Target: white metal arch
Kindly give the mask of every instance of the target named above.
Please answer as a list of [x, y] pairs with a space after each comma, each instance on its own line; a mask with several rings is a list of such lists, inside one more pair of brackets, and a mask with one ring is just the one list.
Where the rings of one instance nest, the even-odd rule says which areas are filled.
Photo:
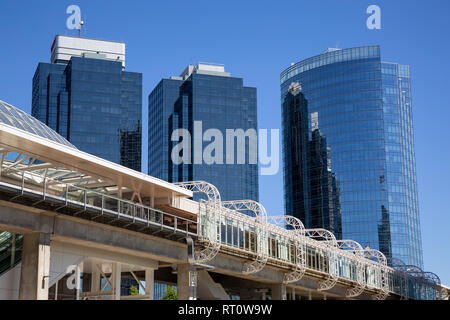
[[244, 263], [242, 272], [245, 274], [251, 274], [256, 273], [263, 269], [266, 264], [268, 259], [267, 241], [267, 213], [263, 205], [258, 202], [251, 200], [237, 200], [233, 201], [223, 201], [221, 205], [228, 209], [247, 214], [250, 210], [254, 215], [254, 217], [248, 216], [249, 219], [254, 219], [256, 235], [259, 240], [257, 247], [257, 253], [255, 259], [249, 262]]
[[389, 294], [389, 287], [388, 280], [387, 276], [388, 272], [387, 260], [384, 254], [378, 250], [369, 248], [364, 250], [365, 257], [370, 260], [376, 259], [377, 264], [377, 268], [379, 271], [381, 279], [381, 288], [380, 292], [373, 297], [377, 300], [384, 300]]
[[353, 287], [347, 289], [346, 296], [350, 298], [355, 297], [361, 295], [365, 288], [366, 287], [366, 283], [364, 274], [365, 260], [362, 246], [357, 242], [353, 240], [337, 240], [338, 245], [340, 250], [348, 251], [354, 254], [354, 260], [356, 260], [356, 279], [357, 285]]
[[257, 219], [261, 219], [261, 222], [266, 222], [267, 218], [267, 214], [266, 210], [262, 204], [256, 201], [252, 200], [235, 200], [233, 201], [223, 201], [222, 204], [224, 207], [240, 212], [244, 213], [249, 211], [253, 212], [253, 213]]
[[[283, 216], [268, 216], [268, 223], [278, 226], [282, 228], [286, 230], [289, 236], [294, 236], [293, 238], [296, 252], [295, 253], [295, 267], [294, 271], [285, 274], [284, 278], [283, 283], [292, 283], [298, 281], [302, 278], [305, 273], [307, 265], [306, 260], [305, 233], [305, 229], [303, 223], [299, 219], [292, 216], [285, 215]], [[291, 229], [285, 229], [287, 227]]]
[[305, 229], [305, 236], [311, 239], [318, 240], [317, 245], [323, 247], [321, 248], [328, 256], [329, 266], [329, 270], [328, 275], [326, 280], [319, 281], [318, 286], [318, 290], [321, 291], [329, 290], [335, 286], [337, 282], [339, 277], [338, 270], [338, 264], [337, 253], [339, 249], [338, 243], [333, 233], [325, 229], [319, 228], [314, 229]]
[[201, 199], [199, 202], [199, 207], [200, 211], [198, 216], [200, 229], [198, 231], [199, 242], [203, 245], [203, 249], [196, 249], [195, 256], [195, 260], [200, 263], [204, 263], [210, 261], [216, 256], [220, 249], [221, 243], [220, 224], [221, 202], [220, 194], [217, 188], [213, 185], [207, 182], [201, 181], [191, 181], [189, 182], [183, 182], [173, 183], [176, 185], [187, 189], [195, 193], [202, 193], [206, 195], [207, 200]]

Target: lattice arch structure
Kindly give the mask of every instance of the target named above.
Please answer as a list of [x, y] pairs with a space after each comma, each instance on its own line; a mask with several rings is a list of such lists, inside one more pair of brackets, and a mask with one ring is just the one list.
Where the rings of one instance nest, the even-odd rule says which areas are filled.
[[[258, 242], [258, 249], [254, 260], [244, 263], [242, 272], [245, 274], [253, 274], [262, 270], [266, 264], [268, 259], [267, 236], [267, 212], [263, 205], [258, 202], [251, 200], [237, 200], [233, 201], [224, 201], [221, 205], [227, 209], [246, 214], [250, 220], [254, 218]], [[253, 216], [249, 216], [250, 212]]]
[[221, 205], [229, 209], [237, 211], [243, 213], [253, 213], [254, 217], [257, 219], [261, 220], [262, 224], [267, 222], [267, 214], [266, 210], [262, 204], [256, 201], [252, 200], [236, 200], [232, 201], [223, 201]]
[[365, 257], [369, 260], [375, 261], [378, 263], [377, 268], [380, 274], [379, 274], [381, 281], [381, 289], [378, 294], [374, 296], [374, 299], [379, 300], [384, 300], [389, 295], [389, 291], [388, 276], [387, 277], [388, 271], [387, 260], [384, 254], [378, 250], [369, 248], [364, 249], [364, 253]]
[[354, 255], [353, 257], [356, 261], [356, 279], [357, 285], [353, 287], [347, 289], [346, 296], [350, 298], [355, 297], [361, 295], [364, 290], [366, 286], [365, 276], [364, 271], [365, 273], [365, 265], [366, 261], [365, 260], [362, 246], [357, 242], [353, 240], [337, 240], [338, 245], [341, 250], [347, 251]]
[[329, 290], [335, 286], [337, 282], [339, 277], [338, 270], [338, 264], [337, 253], [339, 249], [338, 243], [333, 233], [325, 229], [318, 228], [316, 229], [306, 229], [305, 234], [307, 238], [318, 240], [315, 244], [316, 246], [320, 246], [324, 253], [328, 256], [329, 266], [329, 272], [326, 280], [320, 281], [318, 285], [318, 290], [321, 291]]
[[305, 273], [307, 265], [306, 256], [305, 233], [305, 228], [303, 224], [299, 219], [292, 216], [285, 215], [283, 216], [269, 216], [267, 222], [272, 226], [277, 226], [283, 228], [286, 232], [286, 234], [292, 238], [294, 243], [295, 249], [295, 269], [291, 272], [285, 274], [283, 282], [284, 284], [291, 283], [298, 281], [302, 278]]
[[408, 300], [408, 275], [406, 271], [406, 264], [400, 259], [396, 258], [392, 257], [394, 258], [391, 258], [391, 264], [392, 268], [394, 268], [398, 274], [400, 279], [399, 287], [400, 297], [401, 295], [401, 300]]
[[[441, 300], [445, 298], [442, 288], [440, 278], [435, 274], [431, 272], [427, 272], [416, 266], [411, 265], [407, 265], [403, 264], [405, 265], [401, 265], [399, 269], [407, 274], [408, 278], [414, 278], [416, 284], [423, 286], [427, 291], [429, 287], [432, 287], [434, 291], [434, 298], [437, 300]], [[419, 286], [419, 290], [421, 289]]]
[[213, 185], [207, 182], [201, 181], [191, 181], [189, 182], [183, 182], [173, 183], [176, 185], [187, 189], [194, 193], [201, 193], [207, 196], [207, 200], [201, 199], [199, 202], [199, 209], [198, 222], [201, 227], [198, 234], [199, 240], [203, 247], [201, 250], [196, 248], [195, 255], [195, 260], [199, 263], [205, 263], [213, 259], [219, 251], [221, 246], [220, 222], [221, 202], [221, 197], [217, 188]]

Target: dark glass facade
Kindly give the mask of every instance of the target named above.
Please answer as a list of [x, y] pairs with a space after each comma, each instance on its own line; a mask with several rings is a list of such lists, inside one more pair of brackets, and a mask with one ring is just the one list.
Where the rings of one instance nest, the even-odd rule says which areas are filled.
[[[237, 157], [236, 153], [234, 164], [227, 164], [225, 159], [226, 145], [226, 129], [257, 130], [257, 113], [256, 88], [243, 86], [243, 78], [198, 73], [194, 72], [185, 79], [162, 79], [149, 96], [149, 111], [148, 174], [170, 182], [193, 181], [203, 180], [215, 185], [221, 194], [222, 200], [239, 200], [246, 199], [258, 201], [259, 196], [258, 183], [258, 164], [249, 164], [249, 138], [246, 139], [246, 160], [244, 164], [237, 164]], [[195, 163], [194, 154], [194, 140], [201, 140], [202, 151], [212, 142], [203, 141], [202, 136], [195, 136], [194, 125], [196, 121], [201, 121], [202, 132], [211, 129], [218, 129], [223, 137], [223, 149], [224, 153], [223, 164]], [[186, 129], [191, 135], [191, 163], [173, 164], [171, 156], [172, 148], [180, 142], [170, 141], [174, 129]]]
[[32, 115], [60, 134], [81, 150], [141, 172], [141, 128], [142, 106], [142, 74], [122, 70], [122, 62], [89, 58], [73, 57], [65, 64], [39, 63], [33, 79], [32, 110]]
[[[379, 46], [369, 46], [340, 50], [329, 50], [322, 54], [293, 65], [281, 73], [281, 102], [285, 101], [291, 83], [298, 82], [302, 85], [302, 92], [308, 102], [309, 114], [317, 113], [321, 132], [326, 138], [326, 142], [330, 149], [330, 159], [340, 196], [339, 203], [342, 221], [342, 238], [359, 241], [363, 246], [381, 250], [387, 257], [389, 261], [391, 257], [398, 258], [411, 265], [423, 266], [422, 248], [417, 195], [409, 67], [393, 63], [382, 63]], [[293, 146], [285, 144], [284, 170], [285, 178], [291, 176], [294, 181], [297, 177], [289, 168], [289, 151]], [[290, 200], [293, 196], [285, 184], [286, 213], [290, 212]], [[283, 111], [283, 131], [292, 115]]]
[[339, 183], [331, 167], [331, 151], [326, 138], [319, 129], [318, 114], [314, 113], [310, 118], [307, 100], [302, 92], [301, 85], [297, 82], [292, 82], [283, 102], [283, 151], [284, 171], [285, 209], [287, 215], [294, 216], [300, 219], [308, 229], [323, 228], [332, 231], [339, 240], [342, 235], [340, 206]]

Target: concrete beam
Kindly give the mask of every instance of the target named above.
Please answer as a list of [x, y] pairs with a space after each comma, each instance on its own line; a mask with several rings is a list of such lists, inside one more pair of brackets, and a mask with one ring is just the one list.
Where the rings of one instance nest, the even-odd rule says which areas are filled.
[[178, 263], [187, 261], [187, 253], [186, 244], [184, 244], [120, 228], [42, 210], [4, 201], [0, 201], [0, 229], [8, 231], [12, 229], [21, 233], [38, 232], [50, 234], [53, 240], [71, 243], [104, 250], [108, 250], [117, 254], [128, 254], [131, 256], [138, 257], [171, 263]]
[[83, 243], [75, 243], [69, 239], [56, 236], [52, 238], [51, 248], [52, 252], [70, 253], [71, 254], [84, 257], [95, 258], [103, 260], [107, 260], [124, 264], [138, 266], [145, 268], [158, 269], [159, 264], [157, 260], [137, 256], [124, 253], [120, 253], [115, 250], [107, 248], [100, 248], [81, 244]]
[[[136, 265], [141, 265], [153, 267], [145, 264], [151, 260], [172, 264], [182, 264], [187, 263], [187, 244], [173, 241], [124, 229], [56, 213], [5, 201], [0, 201], [0, 229], [8, 231], [13, 230], [18, 233], [37, 232], [50, 234], [52, 241], [62, 242], [97, 250], [103, 253], [122, 255], [128, 259], [133, 257]], [[242, 274], [244, 260], [220, 252], [209, 264], [215, 267], [214, 272], [220, 273], [242, 279], [249, 279], [270, 285], [282, 283], [286, 271], [271, 266], [267, 266], [256, 274], [248, 275]], [[299, 282], [289, 284], [290, 288], [294, 287], [300, 291], [311, 291], [317, 294], [321, 294], [317, 290], [318, 279], [307, 274]], [[339, 284], [326, 292], [329, 297], [345, 297], [347, 287]], [[369, 294], [363, 294], [356, 299], [370, 299]]]

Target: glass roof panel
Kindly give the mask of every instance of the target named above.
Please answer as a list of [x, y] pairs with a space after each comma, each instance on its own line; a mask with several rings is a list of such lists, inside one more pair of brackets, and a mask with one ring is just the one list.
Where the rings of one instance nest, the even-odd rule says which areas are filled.
[[17, 128], [50, 140], [64, 145], [76, 149], [76, 147], [56, 132], [38, 120], [25, 112], [9, 104], [0, 100], [0, 122]]

